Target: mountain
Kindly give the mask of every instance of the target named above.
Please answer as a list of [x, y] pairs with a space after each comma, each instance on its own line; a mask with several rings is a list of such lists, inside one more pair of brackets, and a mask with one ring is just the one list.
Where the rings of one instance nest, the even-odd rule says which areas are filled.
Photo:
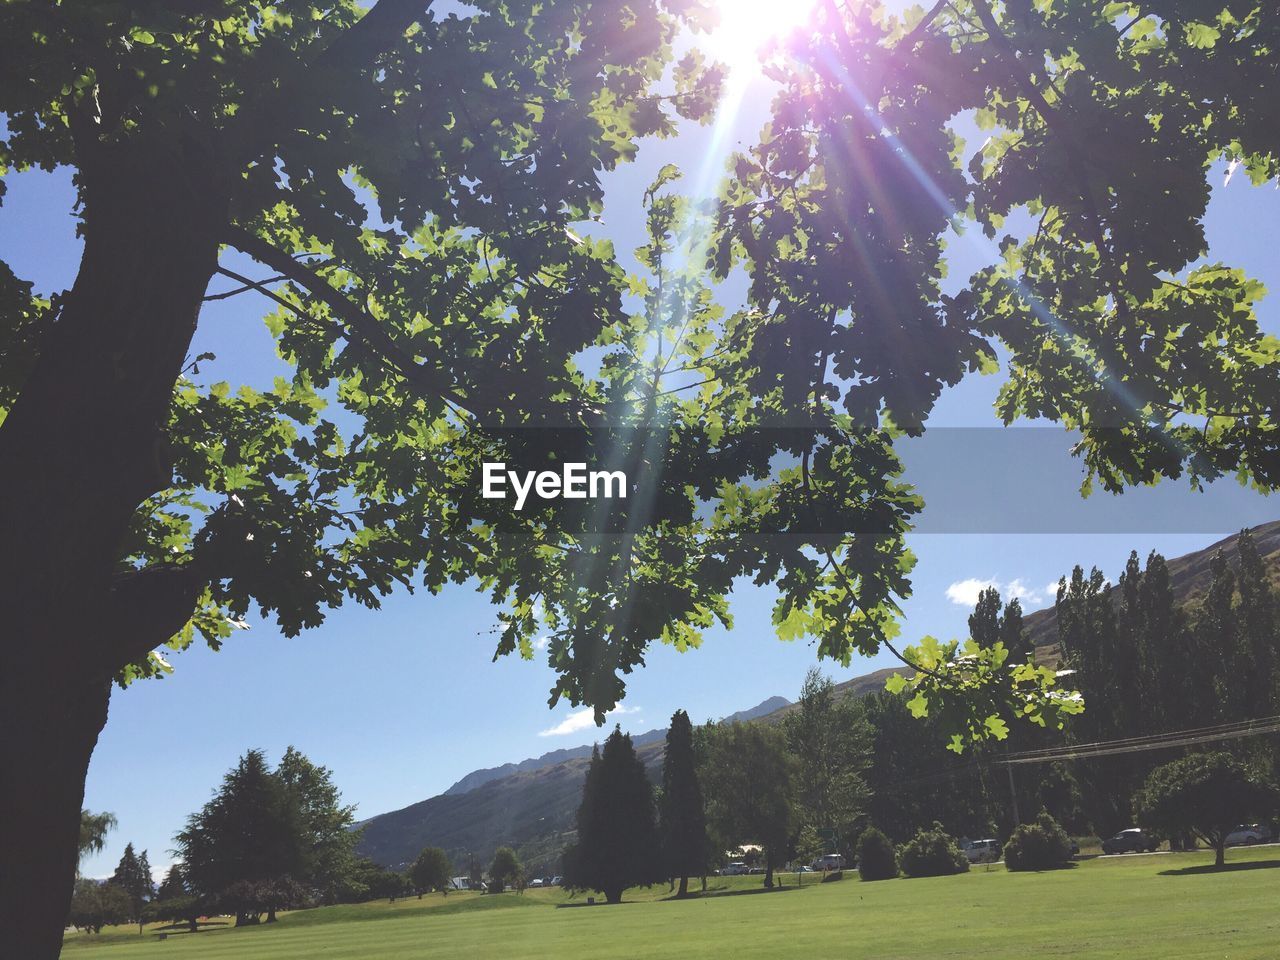
[[[366, 821], [358, 850], [381, 864], [399, 869], [411, 862], [425, 845], [442, 846], [461, 869], [473, 855], [486, 865], [498, 845], [512, 845], [533, 873], [557, 872], [561, 849], [573, 839], [576, 812], [592, 747], [587, 745], [553, 751], [516, 763], [473, 771], [440, 795]], [[1211, 579], [1209, 565], [1219, 549], [1232, 561], [1237, 553], [1234, 535], [1194, 553], [1168, 560], [1172, 586], [1181, 603], [1194, 602], [1204, 593]], [[1030, 613], [1024, 620], [1041, 662], [1055, 663], [1058, 659], [1055, 611], [1051, 608]], [[638, 753], [654, 782], [660, 781], [665, 728], [632, 736]], [[1253, 529], [1253, 536], [1280, 586], [1280, 524], [1279, 520]], [[753, 707], [725, 717], [723, 721], [780, 720], [794, 707], [785, 697], [772, 697]], [[836, 690], [844, 695], [860, 696], [883, 688], [885, 679], [899, 668], [886, 668], [840, 683]]]

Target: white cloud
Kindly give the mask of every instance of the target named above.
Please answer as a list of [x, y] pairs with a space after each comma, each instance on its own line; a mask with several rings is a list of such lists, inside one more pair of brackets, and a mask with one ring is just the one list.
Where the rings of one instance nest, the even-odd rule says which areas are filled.
[[[540, 731], [538, 735], [542, 737], [560, 736], [573, 734], [595, 727], [593, 707], [585, 707], [578, 710], [573, 711], [558, 724], [546, 730]], [[636, 714], [641, 712], [639, 707], [633, 707], [620, 706], [606, 713], [606, 719], [628, 714]]]
[[551, 639], [550, 635], [539, 637], [533, 641], [533, 647], [535, 651], [545, 651], [549, 645]]
[[1021, 577], [1004, 583], [994, 578], [987, 579], [970, 578], [952, 583], [946, 588], [946, 596], [954, 604], [972, 608], [977, 602], [980, 593], [987, 588], [994, 587], [999, 591], [1006, 602], [1013, 599], [1018, 599], [1024, 607], [1040, 605], [1050, 601], [1056, 596], [1057, 583], [1053, 583], [1043, 588], [1038, 588], [1027, 585]]
[[964, 606], [973, 607], [977, 602], [980, 593], [990, 587], [1000, 587], [996, 580], [982, 580], [975, 578], [969, 578], [951, 584], [946, 590], [946, 596], [953, 603]]

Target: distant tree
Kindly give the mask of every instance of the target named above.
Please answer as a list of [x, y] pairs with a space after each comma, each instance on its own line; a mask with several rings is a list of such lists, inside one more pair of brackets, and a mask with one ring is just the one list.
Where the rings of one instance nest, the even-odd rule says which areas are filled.
[[146, 851], [136, 856], [132, 843], [128, 843], [112, 876], [107, 882], [123, 891], [128, 898], [130, 905], [130, 917], [138, 923], [141, 935], [144, 923], [144, 909], [154, 892], [154, 884]]
[[1025, 660], [1028, 655], [1034, 653], [1034, 647], [1025, 626], [1021, 601], [1014, 596], [1006, 605], [1000, 621], [998, 637], [1009, 652], [1010, 660], [1017, 661]]
[[1000, 616], [1002, 602], [999, 591], [994, 586], [988, 586], [980, 592], [973, 611], [968, 618], [969, 636], [983, 646], [990, 647], [1000, 640]]
[[764, 847], [766, 864], [764, 886], [773, 887], [773, 872], [783, 861], [795, 823], [793, 795], [796, 762], [790, 755], [784, 734], [776, 727], [755, 723], [734, 723], [704, 727], [699, 772], [707, 800], [708, 820], [716, 834], [735, 846], [747, 843], [758, 843]]
[[1266, 717], [1280, 712], [1280, 675], [1278, 671], [1280, 643], [1280, 608], [1267, 564], [1261, 556], [1255, 539], [1247, 529], [1240, 534], [1236, 544], [1238, 553], [1237, 584], [1239, 599], [1236, 611], [1237, 627], [1237, 667], [1232, 674], [1243, 689], [1243, 713], [1249, 717]]
[[941, 823], [936, 822], [930, 827], [921, 829], [912, 839], [902, 846], [899, 852], [899, 860], [902, 871], [907, 877], [926, 877], [950, 875], [969, 871], [969, 862], [953, 837], [948, 834]]
[[263, 909], [272, 921], [278, 905], [272, 898], [275, 881], [287, 876], [306, 875], [308, 848], [302, 815], [281, 780], [269, 770], [261, 750], [249, 750], [225, 777], [219, 792], [199, 812], [192, 815], [176, 839], [188, 883], [196, 894], [219, 899], [230, 897], [238, 926], [256, 922]]
[[99, 853], [105, 848], [106, 834], [117, 826], [117, 820], [114, 814], [107, 812], [95, 814], [83, 808], [81, 813], [78, 855], [81, 860], [90, 853]]
[[1040, 812], [1034, 823], [1018, 825], [1003, 848], [1003, 858], [1007, 871], [1017, 871], [1046, 870], [1064, 866], [1070, 862], [1072, 854], [1070, 840], [1058, 822], [1047, 812]]
[[508, 846], [502, 846], [496, 850], [489, 869], [490, 883], [490, 892], [502, 893], [506, 886], [516, 882], [522, 873], [522, 866], [513, 849]]
[[1275, 787], [1255, 776], [1236, 759], [1224, 752], [1208, 752], [1188, 756], [1156, 768], [1134, 799], [1134, 809], [1141, 826], [1166, 835], [1190, 832], [1215, 850], [1215, 864], [1222, 867], [1225, 862], [1225, 838], [1235, 825], [1253, 818], [1273, 816], [1280, 801]]
[[354, 868], [356, 847], [361, 831], [350, 829], [355, 820], [355, 806], [342, 804], [340, 791], [334, 786], [331, 770], [315, 764], [293, 746], [289, 746], [275, 771], [292, 803], [296, 806], [304, 833], [305, 867], [294, 877], [311, 887], [323, 902], [335, 903], [347, 877]]
[[885, 834], [873, 825], [864, 830], [859, 840], [857, 858], [860, 878], [865, 881], [872, 881], [896, 878], [900, 872], [893, 844]]
[[863, 775], [869, 764], [872, 733], [859, 704], [853, 698], [837, 698], [833, 682], [812, 667], [807, 674], [795, 709], [784, 718], [783, 725], [787, 747], [796, 760], [795, 781], [796, 812], [799, 820], [833, 836], [848, 834], [864, 811], [870, 793]]
[[630, 736], [615, 727], [601, 750], [593, 750], [577, 815], [577, 841], [565, 854], [565, 883], [576, 889], [602, 892], [609, 904], [620, 903], [624, 889], [633, 886], [648, 886], [663, 879], [662, 851], [655, 815], [653, 791], [643, 764], [636, 755]]
[[663, 767], [663, 783], [660, 807], [660, 830], [664, 867], [668, 877], [679, 877], [678, 897], [686, 896], [688, 891], [688, 877], [705, 873], [709, 852], [703, 797], [697, 774], [692, 725], [685, 710], [678, 710], [673, 714], [667, 733]]
[[452, 863], [443, 849], [436, 847], [428, 847], [423, 849], [408, 871], [408, 876], [420, 900], [424, 892], [441, 891], [447, 896], [452, 870]]
[[76, 880], [67, 921], [71, 926], [89, 933], [99, 934], [104, 926], [123, 924], [131, 918], [131, 905], [128, 894], [119, 886], [108, 883], [102, 883], [86, 878]]

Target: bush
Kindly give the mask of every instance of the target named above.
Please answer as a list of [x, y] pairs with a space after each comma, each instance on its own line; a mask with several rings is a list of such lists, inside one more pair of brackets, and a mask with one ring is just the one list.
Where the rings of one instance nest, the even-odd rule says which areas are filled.
[[858, 869], [861, 880], [871, 881], [896, 878], [898, 874], [898, 865], [893, 845], [883, 833], [874, 827], [869, 827], [863, 832], [858, 845]]
[[1041, 812], [1033, 824], [1022, 824], [1016, 828], [1004, 848], [1003, 855], [1006, 868], [1011, 871], [1026, 871], [1052, 869], [1064, 866], [1071, 861], [1071, 842], [1062, 827], [1046, 812]]
[[935, 822], [931, 828], [921, 829], [912, 840], [903, 846], [900, 852], [900, 861], [903, 872], [909, 877], [925, 877], [950, 875], [969, 871], [969, 863], [954, 838], [947, 834], [939, 822]]

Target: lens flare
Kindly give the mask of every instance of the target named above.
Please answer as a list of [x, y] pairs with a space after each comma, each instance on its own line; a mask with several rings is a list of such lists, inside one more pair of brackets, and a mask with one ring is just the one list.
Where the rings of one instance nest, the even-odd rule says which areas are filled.
[[761, 52], [771, 40], [782, 38], [805, 24], [819, 0], [717, 0], [719, 22], [708, 38], [708, 51], [717, 59], [736, 72], [759, 65]]

